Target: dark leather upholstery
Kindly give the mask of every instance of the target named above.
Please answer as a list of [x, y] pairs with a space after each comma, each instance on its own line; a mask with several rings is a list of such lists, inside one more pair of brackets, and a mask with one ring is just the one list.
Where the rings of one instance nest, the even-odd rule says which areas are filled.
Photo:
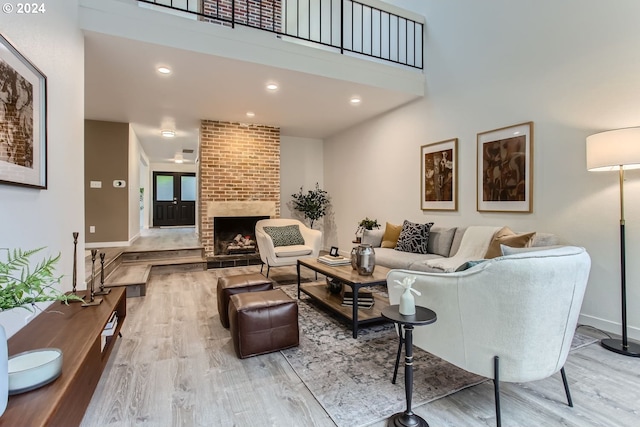
[[263, 291], [273, 289], [274, 281], [258, 273], [246, 274], [222, 277], [218, 279], [217, 286], [217, 296], [218, 310], [220, 321], [223, 327], [229, 328], [228, 308], [230, 295], [247, 292], [252, 292]]
[[230, 331], [236, 354], [240, 359], [267, 353], [299, 345], [298, 310], [298, 303], [279, 289], [269, 290], [269, 291], [246, 293], [231, 295], [229, 309]]

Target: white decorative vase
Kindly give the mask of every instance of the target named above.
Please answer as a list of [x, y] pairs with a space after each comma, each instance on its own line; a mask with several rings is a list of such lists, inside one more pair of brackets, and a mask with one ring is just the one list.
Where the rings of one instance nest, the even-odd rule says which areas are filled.
[[4, 327], [0, 324], [0, 417], [5, 412], [7, 404], [8, 398], [8, 353], [6, 333]]
[[400, 315], [414, 315], [416, 311], [415, 308], [415, 299], [413, 295], [410, 287], [407, 287], [403, 293], [400, 298], [399, 311]]

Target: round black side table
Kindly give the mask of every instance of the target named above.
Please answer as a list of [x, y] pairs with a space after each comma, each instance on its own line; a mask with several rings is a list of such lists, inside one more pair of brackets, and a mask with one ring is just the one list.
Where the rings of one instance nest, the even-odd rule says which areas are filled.
[[[414, 326], [428, 325], [435, 322], [437, 319], [436, 313], [428, 308], [416, 306], [416, 314], [407, 316], [399, 314], [399, 305], [391, 305], [383, 309], [381, 313], [383, 317], [399, 325], [399, 327], [404, 329], [405, 355], [405, 392], [407, 404], [407, 409], [403, 412], [397, 413], [391, 416], [387, 421], [387, 426], [400, 427], [429, 427], [428, 423], [422, 418], [412, 412], [411, 404], [412, 400], [413, 374], [412, 333]], [[401, 334], [400, 339], [403, 339]]]

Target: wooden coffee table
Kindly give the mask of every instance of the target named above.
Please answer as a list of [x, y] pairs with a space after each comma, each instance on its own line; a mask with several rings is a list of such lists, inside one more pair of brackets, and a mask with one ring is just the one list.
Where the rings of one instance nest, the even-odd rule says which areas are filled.
[[[320, 262], [315, 258], [298, 259], [297, 266], [298, 288], [298, 299], [302, 292], [328, 309], [350, 321], [352, 326], [353, 338], [357, 338], [359, 325], [375, 322], [385, 321], [381, 314], [382, 309], [389, 306], [389, 299], [374, 292], [373, 294], [375, 303], [371, 309], [358, 309], [357, 295], [360, 288], [378, 285], [386, 285], [386, 279], [389, 269], [382, 266], [376, 266], [373, 274], [368, 276], [360, 275], [350, 265], [342, 266], [330, 266]], [[325, 276], [338, 280], [351, 288], [354, 296], [353, 307], [342, 306], [342, 299], [340, 295], [331, 294], [324, 283], [301, 284], [301, 265]]]

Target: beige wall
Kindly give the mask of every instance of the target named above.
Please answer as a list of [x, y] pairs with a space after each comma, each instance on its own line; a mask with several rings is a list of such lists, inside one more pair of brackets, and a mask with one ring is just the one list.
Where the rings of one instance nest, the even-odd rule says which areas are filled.
[[[87, 246], [101, 245], [105, 246], [126, 245], [129, 239], [129, 231], [128, 224], [129, 194], [128, 189], [131, 184], [128, 180], [129, 174], [129, 125], [125, 123], [120, 123], [90, 120], [85, 120], [85, 233]], [[126, 188], [116, 188], [112, 185], [114, 180], [126, 180]], [[103, 188], [90, 188], [90, 181], [100, 181]], [[89, 233], [90, 226], [95, 226], [95, 233]]]
[[[81, 232], [81, 238], [78, 247], [77, 262], [82, 262], [84, 255], [83, 130], [84, 106], [84, 46], [83, 37], [78, 27], [78, 1], [69, 0], [62, 2], [47, 2], [46, 14], [30, 16], [0, 13], [0, 32], [47, 77], [47, 137], [48, 155], [47, 164], [48, 186], [46, 190], [41, 190], [0, 184], [0, 247], [29, 249], [45, 247], [42, 256], [62, 254], [56, 268], [56, 274], [63, 276], [60, 286], [61, 290], [70, 290], [73, 264], [73, 232]], [[0, 312], [0, 323], [10, 337], [36, 315], [22, 309]], [[84, 269], [79, 269], [79, 288], [84, 289]], [[6, 255], [5, 251], [0, 251], [0, 258]], [[49, 304], [38, 304], [41, 308]]]
[[[334, 202], [340, 247], [349, 247], [357, 221], [366, 216], [398, 224], [404, 219], [443, 226], [468, 225], [506, 225], [515, 230], [535, 230], [556, 233], [569, 242], [585, 247], [592, 257], [591, 274], [579, 321], [616, 333], [621, 332], [619, 245], [619, 198], [617, 173], [595, 173], [586, 171], [585, 137], [599, 131], [640, 125], [640, 62], [634, 59], [640, 34], [637, 18], [640, 14], [640, 2], [584, 0], [522, 2], [461, 0], [430, 0], [423, 2], [408, 2], [428, 19], [425, 43], [427, 97], [328, 139], [325, 143], [325, 184]], [[476, 133], [525, 122], [534, 121], [533, 212], [529, 214], [490, 213], [476, 211]], [[459, 209], [455, 212], [420, 211], [420, 145], [458, 137]], [[632, 262], [640, 253], [640, 171], [629, 171], [625, 188], [627, 271], [627, 287], [629, 336], [640, 340], [640, 263]]]

